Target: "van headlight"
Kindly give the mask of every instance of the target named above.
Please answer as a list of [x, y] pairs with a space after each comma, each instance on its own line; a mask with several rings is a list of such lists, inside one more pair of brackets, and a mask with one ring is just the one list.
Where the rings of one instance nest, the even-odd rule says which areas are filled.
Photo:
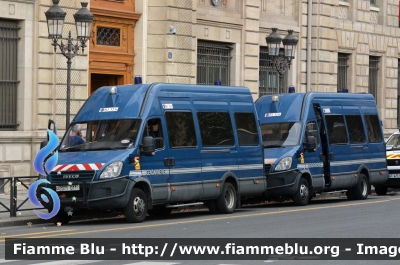
[[99, 178], [102, 179], [114, 178], [119, 176], [121, 172], [123, 164], [121, 161], [117, 161], [119, 162], [114, 162], [109, 165], [104, 169]]
[[279, 171], [286, 170], [290, 169], [292, 164], [292, 157], [286, 157], [282, 159], [277, 163], [277, 165], [275, 167], [275, 171]]

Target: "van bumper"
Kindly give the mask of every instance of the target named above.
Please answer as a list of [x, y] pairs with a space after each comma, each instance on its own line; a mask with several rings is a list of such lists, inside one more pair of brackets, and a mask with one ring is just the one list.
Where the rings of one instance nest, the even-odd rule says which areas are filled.
[[377, 186], [381, 186], [389, 188], [393, 188], [395, 189], [400, 188], [400, 178], [389, 178], [385, 183], [376, 185]]
[[276, 196], [289, 196], [294, 195], [297, 189], [300, 176], [300, 172], [296, 169], [284, 171], [269, 173], [267, 177], [267, 195]]
[[[81, 190], [77, 191], [58, 191], [57, 193], [60, 199], [61, 208], [71, 207], [75, 210], [81, 209], [94, 210], [92, 209], [103, 210], [107, 210], [123, 208], [127, 205], [134, 182], [130, 180], [128, 176], [113, 179], [78, 183], [73, 183], [74, 185], [79, 184]], [[67, 183], [58, 183], [56, 184], [52, 183], [51, 188], [56, 191], [56, 186], [65, 185]]]

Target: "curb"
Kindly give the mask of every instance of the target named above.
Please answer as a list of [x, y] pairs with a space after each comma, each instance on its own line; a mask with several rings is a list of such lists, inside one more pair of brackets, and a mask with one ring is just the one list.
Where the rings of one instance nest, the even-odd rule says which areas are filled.
[[2, 221], [0, 218], [0, 227], [18, 226], [27, 225], [29, 224], [27, 223], [31, 223], [31, 225], [41, 224], [46, 223], [50, 223], [50, 221], [49, 220], [45, 220], [38, 218], [23, 219], [19, 219], [15, 218], [17, 220], [12, 220], [12, 218], [9, 219], [11, 220]]
[[[31, 226], [36, 225], [45, 224], [49, 224], [54, 225], [52, 221], [50, 220], [41, 219], [38, 217], [31, 217], [21, 218], [15, 217], [12, 217], [8, 218], [4, 218], [3, 221], [0, 217], [0, 227], [21, 226], [29, 226], [29, 222]], [[91, 215], [78, 215], [72, 218], [71, 222], [93, 221], [96, 220], [112, 218], [120, 218], [119, 214], [113, 213], [115, 214]]]

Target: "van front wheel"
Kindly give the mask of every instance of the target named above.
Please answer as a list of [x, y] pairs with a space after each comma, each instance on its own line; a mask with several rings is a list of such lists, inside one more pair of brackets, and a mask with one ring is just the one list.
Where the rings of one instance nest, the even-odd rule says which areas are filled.
[[237, 201], [236, 192], [235, 188], [231, 183], [227, 182], [225, 182], [223, 188], [221, 196], [217, 199], [217, 207], [219, 212], [222, 213], [226, 214], [233, 213], [236, 207]]
[[126, 218], [128, 222], [135, 223], [139, 223], [145, 220], [147, 213], [147, 205], [146, 203], [147, 201], [145, 193], [140, 189], [135, 187], [132, 191], [130, 199], [127, 205], [124, 209], [124, 213]]
[[294, 204], [300, 206], [304, 206], [308, 204], [310, 200], [310, 192], [309, 185], [306, 179], [302, 178], [301, 177], [299, 184], [299, 186], [294, 196], [293, 197]]

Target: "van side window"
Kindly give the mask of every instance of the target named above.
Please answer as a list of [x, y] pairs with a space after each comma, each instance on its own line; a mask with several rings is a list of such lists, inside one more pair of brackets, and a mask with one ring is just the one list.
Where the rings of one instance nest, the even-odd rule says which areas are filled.
[[164, 113], [165, 115], [167, 126], [168, 135], [171, 148], [188, 147], [196, 147], [197, 145], [196, 135], [192, 113], [190, 111], [182, 112], [177, 112], [169, 111]]
[[328, 136], [329, 142], [331, 144], [347, 144], [348, 142], [346, 127], [344, 121], [343, 115], [325, 115], [328, 132]]
[[258, 136], [255, 117], [253, 113], [234, 113], [234, 115], [236, 126], [239, 144], [241, 146], [258, 146], [259, 144], [259, 138]]
[[143, 136], [150, 136], [154, 138], [154, 144], [156, 149], [164, 148], [164, 140], [162, 128], [161, 124], [161, 120], [158, 118], [154, 119], [152, 119], [148, 120], [147, 125], [145, 128], [145, 133], [144, 131]]
[[215, 146], [234, 146], [234, 136], [230, 116], [228, 112], [198, 112], [197, 115], [199, 123], [202, 145], [206, 147]]
[[345, 115], [345, 117], [348, 129], [350, 141], [351, 144], [358, 143], [364, 143], [366, 142], [366, 138], [363, 125], [362, 120], [360, 115]]
[[307, 123], [306, 132], [306, 136], [314, 136], [316, 145], [317, 147], [319, 144], [318, 130], [317, 125], [315, 121], [312, 121]]
[[382, 137], [380, 127], [381, 127], [380, 122], [377, 115], [364, 115], [366, 125], [368, 136], [369, 142], [372, 143], [381, 143], [382, 141]]

